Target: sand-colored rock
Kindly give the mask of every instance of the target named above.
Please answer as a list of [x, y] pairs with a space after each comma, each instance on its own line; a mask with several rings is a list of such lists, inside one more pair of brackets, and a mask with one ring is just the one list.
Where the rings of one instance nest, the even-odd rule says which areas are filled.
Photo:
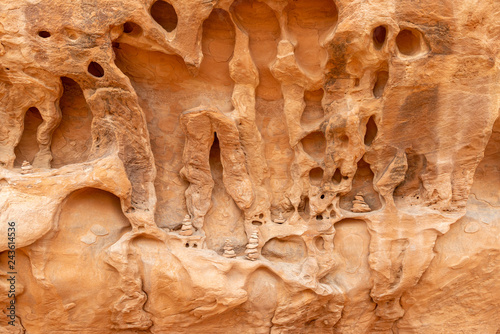
[[[382, 0], [106, 0], [92, 1], [4, 0], [0, 2], [0, 318], [0, 333], [80, 333], [84, 334], [137, 333], [498, 333], [500, 329], [500, 79], [500, 1]], [[7, 309], [15, 299], [15, 316]]]

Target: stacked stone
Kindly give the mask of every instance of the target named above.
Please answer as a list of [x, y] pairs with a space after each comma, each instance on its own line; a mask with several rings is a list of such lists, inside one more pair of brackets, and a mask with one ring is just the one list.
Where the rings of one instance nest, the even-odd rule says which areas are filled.
[[246, 257], [248, 260], [255, 261], [259, 256], [257, 248], [258, 248], [258, 241], [259, 243], [258, 236], [258, 232], [256, 231], [252, 233], [250, 237], [245, 251]]
[[22, 163], [21, 170], [21, 174], [28, 174], [33, 172], [33, 168], [31, 164], [27, 161], [26, 160]]
[[278, 224], [282, 224], [286, 222], [286, 218], [285, 220], [281, 211], [279, 214], [279, 217], [274, 220], [274, 223]]
[[194, 233], [194, 229], [189, 215], [186, 215], [183, 221], [182, 227], [181, 228], [180, 235], [185, 236], [190, 236]]
[[236, 253], [234, 252], [234, 248], [229, 239], [227, 239], [225, 240], [224, 251], [223, 256], [227, 258], [232, 258], [236, 257]]
[[363, 196], [361, 194], [357, 194], [354, 198], [355, 198], [353, 201], [352, 212], [360, 213], [365, 212], [370, 212], [371, 210], [369, 206], [364, 200]]

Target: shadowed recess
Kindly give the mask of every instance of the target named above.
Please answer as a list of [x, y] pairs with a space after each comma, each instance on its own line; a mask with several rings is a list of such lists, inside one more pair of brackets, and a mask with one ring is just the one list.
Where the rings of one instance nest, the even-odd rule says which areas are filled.
[[178, 19], [175, 9], [172, 5], [164, 1], [159, 0], [154, 3], [151, 8], [151, 15], [156, 22], [164, 28], [167, 32], [171, 32], [177, 27]]
[[273, 238], [266, 243], [262, 249], [262, 255], [266, 258], [271, 261], [294, 263], [298, 262], [305, 257], [307, 253], [306, 246], [304, 242], [300, 237], [296, 236], [291, 236], [284, 238]]
[[88, 72], [95, 77], [97, 77], [99, 78], [104, 76], [104, 70], [101, 65], [95, 62], [91, 62], [88, 66]]
[[396, 44], [399, 51], [401, 53], [404, 55], [411, 56], [415, 55], [420, 52], [421, 48], [420, 43], [420, 34], [417, 32], [408, 29], [404, 29], [397, 35], [396, 40]]
[[322, 106], [322, 101], [324, 94], [324, 89], [320, 89], [313, 91], [304, 91], [304, 101], [306, 105], [301, 117], [301, 124], [306, 127], [312, 125], [314, 125], [323, 120], [324, 116], [324, 110]]
[[52, 35], [47, 31], [39, 31], [38, 33], [38, 37], [39, 36], [43, 38], [48, 38]]
[[373, 32], [373, 39], [374, 45], [377, 50], [381, 49], [384, 44], [386, 39], [387, 31], [386, 27], [382, 26], [379, 26], [375, 28]]
[[309, 134], [301, 140], [304, 150], [308, 154], [313, 158], [319, 160], [324, 158], [326, 146], [326, 141], [325, 137], [323, 133], [319, 131], [316, 131]]
[[377, 126], [374, 119], [374, 116], [371, 116], [368, 121], [366, 126], [366, 130], [364, 140], [365, 145], [370, 146], [376, 137], [378, 130]]
[[310, 170], [309, 174], [310, 182], [313, 185], [318, 186], [321, 184], [323, 177], [324, 172], [322, 168], [318, 167]]
[[373, 94], [375, 98], [379, 98], [382, 97], [386, 85], [388, 80], [389, 74], [387, 71], [380, 71], [376, 73], [376, 81], [373, 88]]
[[39, 111], [36, 107], [32, 107], [28, 109], [25, 115], [24, 124], [24, 130], [20, 141], [15, 149], [16, 160], [14, 166], [21, 166], [22, 162], [26, 160], [32, 163], [36, 153], [38, 152], [38, 145], [36, 137], [38, 128], [42, 122], [42, 117]]
[[124, 23], [123, 28], [123, 32], [129, 35], [133, 36], [138, 35], [142, 32], [142, 28], [138, 25], [136, 23], [132, 22], [129, 21], [129, 22]]
[[305, 70], [317, 73], [327, 61], [327, 53], [320, 44], [325, 35], [335, 27], [338, 19], [338, 11], [335, 3], [331, 0], [293, 0], [288, 2], [288, 5], [285, 9], [287, 17], [287, 27], [297, 42], [295, 46], [295, 54], [299, 63]]
[[357, 169], [352, 181], [351, 191], [344, 196], [341, 197], [340, 202], [340, 207], [345, 210], [352, 210], [354, 204], [355, 196], [359, 195], [363, 197], [363, 201], [368, 205], [371, 211], [380, 209], [382, 205], [378, 193], [374, 190], [373, 185], [374, 174], [371, 169], [369, 164], [364, 161], [364, 159], [360, 159], [357, 165]]

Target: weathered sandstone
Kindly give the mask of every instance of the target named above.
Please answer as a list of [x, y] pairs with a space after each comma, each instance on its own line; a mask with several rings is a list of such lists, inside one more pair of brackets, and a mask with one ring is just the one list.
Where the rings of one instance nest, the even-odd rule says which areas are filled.
[[[0, 0], [0, 333], [100, 333], [500, 333], [500, 1], [494, 0], [91, 0]], [[15, 317], [9, 318], [12, 300], [15, 304]]]

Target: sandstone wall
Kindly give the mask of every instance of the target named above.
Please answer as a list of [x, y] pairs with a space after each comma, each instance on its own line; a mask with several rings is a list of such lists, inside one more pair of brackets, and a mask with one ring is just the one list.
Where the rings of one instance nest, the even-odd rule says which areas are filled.
[[[500, 333], [500, 22], [500, 3], [496, 0], [157, 0], [0, 0], [0, 333], [157, 333]], [[8, 234], [15, 224], [15, 264]], [[15, 275], [15, 299], [10, 296], [12, 271]], [[9, 319], [11, 301], [15, 300], [16, 316]]]

